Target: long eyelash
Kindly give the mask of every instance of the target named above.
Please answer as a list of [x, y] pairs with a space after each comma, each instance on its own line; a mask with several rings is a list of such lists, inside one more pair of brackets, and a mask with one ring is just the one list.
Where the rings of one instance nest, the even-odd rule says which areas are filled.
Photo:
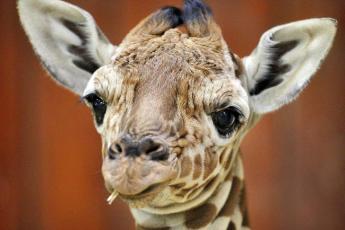
[[78, 103], [81, 104], [79, 103], [85, 104], [85, 102], [86, 96], [82, 96], [77, 100]]

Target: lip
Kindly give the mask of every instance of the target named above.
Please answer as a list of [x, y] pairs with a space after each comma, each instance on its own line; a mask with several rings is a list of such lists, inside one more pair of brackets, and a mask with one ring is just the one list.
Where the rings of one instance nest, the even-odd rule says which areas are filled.
[[162, 190], [164, 186], [162, 184], [158, 183], [159, 184], [155, 184], [151, 185], [145, 189], [141, 192], [137, 194], [133, 195], [124, 195], [120, 193], [119, 195], [124, 199], [133, 200], [143, 199], [149, 197], [150, 197], [158, 193]]

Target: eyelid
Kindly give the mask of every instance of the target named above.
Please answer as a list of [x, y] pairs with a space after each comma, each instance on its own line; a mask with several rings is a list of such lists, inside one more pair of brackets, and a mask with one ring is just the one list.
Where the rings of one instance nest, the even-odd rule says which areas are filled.
[[96, 93], [92, 92], [90, 93], [89, 93], [85, 95], [84, 95], [79, 99], [86, 104], [89, 104], [89, 101], [86, 99], [91, 95]]
[[230, 102], [224, 102], [222, 103], [221, 103], [215, 107], [214, 112], [222, 111], [223, 110], [230, 107], [233, 107]]
[[86, 94], [88, 95], [84, 95], [80, 97], [80, 101], [86, 102], [87, 101], [87, 97], [91, 94]]
[[81, 97], [81, 99], [84, 103], [89, 104], [89, 101], [87, 99], [89, 96], [94, 95], [99, 98], [106, 104], [107, 104], [103, 97], [96, 91], [92, 92], [91, 92]]
[[207, 107], [205, 107], [205, 111], [207, 115], [212, 115], [212, 114], [223, 110], [231, 106], [230, 102], [226, 102], [222, 103], [217, 103], [211, 104]]
[[240, 106], [237, 105], [230, 102], [222, 102], [224, 103], [216, 104], [212, 112], [211, 113], [211, 114], [217, 112], [224, 110], [228, 108], [234, 108], [239, 114], [244, 116], [244, 115]]

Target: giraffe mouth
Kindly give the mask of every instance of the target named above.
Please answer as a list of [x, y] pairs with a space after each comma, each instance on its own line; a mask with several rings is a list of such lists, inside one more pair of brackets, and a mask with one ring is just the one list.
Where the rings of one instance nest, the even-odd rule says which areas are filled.
[[110, 192], [114, 191], [118, 192], [120, 197], [126, 200], [143, 200], [156, 195], [165, 188], [167, 184], [175, 177], [177, 172], [170, 162], [162, 161], [163, 162], [150, 161], [139, 157], [134, 159], [126, 158], [121, 158], [117, 160], [107, 161], [103, 161], [102, 171], [106, 186]]
[[160, 192], [163, 188], [164, 187], [163, 184], [159, 183], [160, 184], [155, 184], [151, 185], [145, 189], [141, 192], [137, 194], [131, 195], [126, 195], [120, 194], [120, 197], [124, 199], [131, 200], [135, 200], [147, 198], [155, 195]]

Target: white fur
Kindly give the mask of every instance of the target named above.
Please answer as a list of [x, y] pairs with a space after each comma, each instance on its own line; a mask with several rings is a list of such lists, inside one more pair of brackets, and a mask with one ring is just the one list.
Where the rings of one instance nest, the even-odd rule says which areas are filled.
[[[257, 47], [251, 55], [243, 59], [244, 64], [247, 74], [247, 79], [243, 79], [249, 91], [254, 88], [256, 83], [266, 74], [270, 63], [271, 47], [281, 42], [297, 40], [299, 42], [297, 46], [289, 52], [282, 56], [281, 60], [283, 64], [290, 64], [291, 70], [279, 77], [285, 79], [281, 83], [273, 87], [267, 89], [258, 94], [250, 97], [251, 106], [254, 111], [259, 114], [273, 111], [285, 104], [296, 98], [301, 90], [305, 87], [312, 76], [318, 69], [331, 48], [336, 32], [336, 20], [328, 18], [321, 18], [319, 19], [312, 19], [295, 22], [275, 27], [263, 34]], [[273, 36], [275, 40], [272, 40]]]
[[57, 0], [18, 0], [18, 9], [21, 22], [36, 52], [46, 67], [48, 66], [50, 71], [54, 73], [55, 80], [67, 87], [77, 94], [81, 95], [85, 87], [91, 76], [89, 72], [79, 68], [71, 61], [79, 58], [69, 52], [67, 48], [71, 45], [81, 45], [81, 41], [79, 37], [63, 25], [60, 19], [67, 19], [72, 22], [78, 24], [80, 29], [87, 35], [87, 51], [89, 56], [100, 66], [109, 63], [114, 52], [115, 48], [102, 34], [97, 32], [97, 26], [89, 13], [71, 4]]

